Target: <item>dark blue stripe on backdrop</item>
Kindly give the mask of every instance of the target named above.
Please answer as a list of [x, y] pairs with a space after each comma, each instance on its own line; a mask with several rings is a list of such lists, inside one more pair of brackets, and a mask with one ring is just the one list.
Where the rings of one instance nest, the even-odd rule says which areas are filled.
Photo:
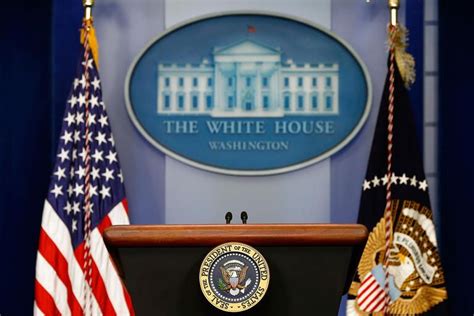
[[82, 13], [81, 1], [51, 0], [36, 1], [28, 0], [19, 0], [3, 2], [2, 12], [6, 13], [2, 16], [1, 36], [2, 48], [0, 52], [1, 66], [0, 76], [2, 91], [2, 111], [0, 127], [0, 245], [2, 253], [0, 263], [0, 315], [31, 315], [33, 306], [35, 260], [43, 203], [46, 196], [52, 165], [54, 160], [59, 130], [66, 98], [76, 66], [78, 49], [78, 30], [80, 26]]
[[416, 63], [415, 67], [416, 71], [416, 81], [411, 87], [409, 91], [417, 133], [418, 143], [421, 151], [423, 147], [423, 92], [424, 82], [423, 84], [424, 64], [424, 0], [407, 0], [405, 3], [406, 26], [409, 31], [409, 42], [408, 51], [415, 59]]
[[62, 121], [61, 119], [63, 115], [67, 98], [75, 75], [77, 70], [77, 64], [80, 57], [80, 31], [83, 11], [82, 6], [82, 1], [60, 0], [52, 0], [53, 4], [52, 31], [52, 53], [51, 57], [52, 63], [52, 73], [53, 77], [52, 84], [52, 110], [53, 120], [51, 121], [53, 130], [51, 142], [53, 143], [53, 155], [55, 154], [58, 140], [57, 133], [60, 132]]
[[474, 211], [473, 203], [474, 185], [474, 175], [473, 124], [474, 112], [472, 92], [474, 65], [474, 59], [472, 55], [472, 32], [474, 28], [474, 20], [472, 16], [472, 6], [470, 1], [457, 1], [439, 0], [439, 85], [440, 107], [439, 146], [440, 197], [441, 232], [442, 252], [446, 273], [451, 315], [473, 315], [474, 311], [473, 289], [474, 285], [474, 275], [473, 271], [474, 261], [473, 247]]

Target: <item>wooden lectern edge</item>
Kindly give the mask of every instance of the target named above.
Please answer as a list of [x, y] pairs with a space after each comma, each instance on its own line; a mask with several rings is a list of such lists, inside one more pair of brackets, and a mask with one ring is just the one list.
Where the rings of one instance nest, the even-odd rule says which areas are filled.
[[165, 225], [129, 225], [111, 226], [104, 231], [104, 238], [107, 245], [113, 247], [148, 247], [159, 246], [163, 247], [186, 246], [215, 246], [229, 241], [246, 243], [256, 246], [312, 246], [316, 245], [327, 246], [352, 246], [365, 244], [368, 236], [368, 232], [365, 226], [357, 224], [270, 224], [220, 225], [211, 224], [187, 225], [169, 224]]

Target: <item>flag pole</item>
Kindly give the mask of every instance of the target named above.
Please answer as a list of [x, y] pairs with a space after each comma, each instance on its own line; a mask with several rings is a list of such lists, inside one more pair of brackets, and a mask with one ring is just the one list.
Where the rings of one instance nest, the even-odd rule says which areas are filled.
[[384, 214], [385, 226], [385, 245], [383, 263], [385, 274], [384, 290], [386, 295], [383, 313], [386, 314], [391, 303], [389, 281], [389, 271], [388, 273], [390, 251], [392, 242], [392, 233], [393, 226], [391, 186], [392, 182], [392, 171], [393, 141], [395, 90], [395, 57], [394, 38], [398, 25], [398, 18], [399, 0], [388, 0], [388, 4], [390, 13], [390, 24], [388, 28], [389, 32], [389, 78], [389, 94], [388, 99], [389, 103], [388, 107], [387, 128], [387, 168], [386, 172], [388, 179], [386, 186], [386, 202]]
[[85, 104], [84, 108], [85, 116], [85, 153], [84, 161], [85, 163], [84, 194], [84, 258], [83, 267], [85, 279], [84, 286], [84, 302], [83, 311], [85, 316], [93, 315], [92, 270], [91, 239], [91, 230], [92, 222], [91, 217], [92, 209], [91, 211], [92, 199], [90, 190], [91, 186], [90, 172], [91, 170], [91, 149], [90, 128], [89, 117], [90, 113], [89, 104], [90, 93], [89, 89], [90, 85], [89, 68], [89, 59], [91, 52], [93, 56], [90, 38], [94, 33], [93, 28], [92, 8], [94, 4], [94, 0], [83, 0], [84, 12], [83, 26], [81, 33], [81, 41], [84, 46], [84, 60], [83, 64], [84, 68], [85, 90]]
[[92, 18], [92, 8], [94, 5], [94, 0], [83, 0], [84, 12], [84, 20], [91, 20]]
[[399, 0], [388, 0], [388, 2], [390, 13], [390, 25], [393, 26], [397, 26], [398, 22], [398, 12], [400, 5]]
[[87, 32], [88, 38], [88, 44], [95, 62], [98, 69], [99, 67], [99, 53], [98, 42], [95, 34], [95, 30], [93, 24], [92, 9], [96, 1], [92, 0], [83, 0], [84, 14], [83, 22], [83, 26], [81, 32], [81, 43], [84, 44], [85, 38]]

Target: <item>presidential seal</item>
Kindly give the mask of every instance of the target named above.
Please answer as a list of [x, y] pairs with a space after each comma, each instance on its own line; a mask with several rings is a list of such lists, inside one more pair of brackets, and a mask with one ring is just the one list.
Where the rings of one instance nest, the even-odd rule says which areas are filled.
[[231, 242], [217, 246], [208, 253], [201, 264], [199, 278], [200, 286], [203, 293], [206, 298], [212, 305], [221, 310], [227, 312], [240, 312], [245, 311], [255, 306], [264, 296], [268, 288], [270, 277], [270, 272], [266, 261], [262, 254], [252, 247], [245, 244], [235, 242]]

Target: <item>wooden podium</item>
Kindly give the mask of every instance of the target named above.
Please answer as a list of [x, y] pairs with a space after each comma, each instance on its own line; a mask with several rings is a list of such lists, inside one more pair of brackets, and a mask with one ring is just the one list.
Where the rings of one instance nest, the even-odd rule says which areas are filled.
[[129, 292], [137, 315], [164, 315], [168, 316], [183, 315], [229, 315], [213, 307], [205, 298], [201, 291], [198, 280], [201, 262], [209, 251], [217, 245], [228, 242], [240, 242], [255, 247], [267, 260], [271, 276], [268, 291], [263, 299], [254, 307], [240, 314], [247, 315], [337, 315], [341, 297], [348, 289], [367, 238], [367, 229], [361, 225], [311, 224], [248, 224], [246, 225], [185, 225], [115, 226], [108, 228], [105, 232], [105, 241], [116, 263]]

